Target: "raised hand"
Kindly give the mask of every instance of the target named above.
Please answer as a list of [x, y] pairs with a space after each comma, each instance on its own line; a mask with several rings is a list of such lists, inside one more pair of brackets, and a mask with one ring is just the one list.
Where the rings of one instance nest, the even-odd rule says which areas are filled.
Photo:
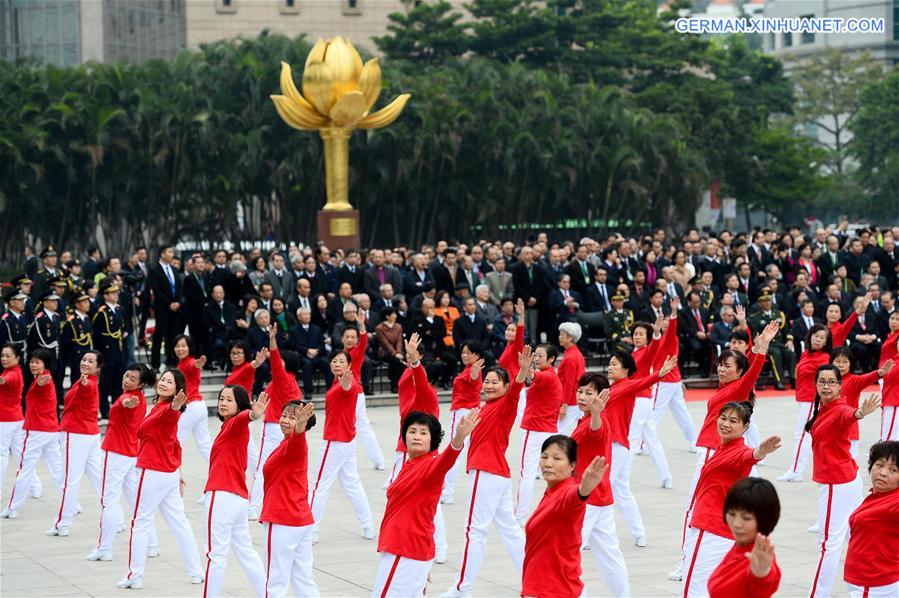
[[610, 397], [610, 389], [607, 388], [602, 390], [599, 394], [588, 399], [587, 405], [591, 415], [597, 416], [604, 410]]
[[599, 484], [603, 478], [607, 469], [606, 462], [604, 457], [596, 457], [584, 471], [581, 478], [581, 482], [578, 491], [581, 496], [589, 496], [592, 492]]
[[80, 385], [84, 386], [88, 384], [88, 375], [84, 373], [82, 373], [80, 377]]
[[40, 374], [36, 380], [37, 386], [44, 386], [50, 382], [52, 378], [48, 372], [43, 372], [45, 373]]
[[479, 408], [474, 408], [468, 412], [465, 417], [462, 418], [456, 426], [456, 429], [452, 443], [454, 447], [460, 450], [464, 443], [465, 438], [471, 434], [473, 430], [480, 421], [479, 412]]
[[752, 551], [746, 553], [746, 557], [749, 559], [751, 572], [755, 577], [764, 578], [770, 573], [774, 560], [774, 546], [767, 537], [759, 533], [756, 537]]
[[121, 400], [121, 404], [126, 408], [130, 409], [134, 408], [138, 405], [139, 399], [136, 395], [129, 395], [129, 396]]
[[666, 359], [659, 371], [658, 376], [659, 378], [663, 378], [674, 369], [677, 365], [677, 355], [669, 355]]
[[296, 433], [301, 434], [306, 431], [306, 427], [314, 412], [314, 406], [312, 402], [310, 402], [297, 409], [296, 416], [297, 420], [294, 429]]
[[175, 396], [172, 400], [171, 405], [172, 410], [179, 410], [185, 405], [187, 400], [187, 396], [184, 390], [180, 390]]
[[738, 305], [735, 309], [735, 313], [737, 321], [741, 324], [745, 324], [746, 320], [746, 311], [744, 305]]
[[518, 356], [519, 371], [516, 379], [519, 383], [523, 383], [533, 363], [534, 358], [531, 347], [529, 345], [525, 345]]
[[474, 380], [478, 379], [485, 364], [485, 361], [482, 357], [474, 362], [471, 366], [471, 378]]
[[409, 339], [405, 341], [406, 357], [407, 362], [411, 365], [420, 361], [421, 357], [419, 352], [419, 348], [421, 341], [420, 337], [418, 333], [413, 333]]
[[870, 292], [862, 296], [862, 301], [861, 301], [855, 311], [859, 316], [863, 315], [867, 310], [870, 304], [873, 299], [873, 292]]
[[273, 323], [269, 327], [269, 351], [277, 350], [277, 325]]
[[207, 362], [207, 358], [205, 355], [201, 355], [198, 359], [195, 360], [195, 367], [199, 369], [203, 368], [206, 364]]
[[774, 339], [778, 333], [780, 328], [780, 322], [777, 320], [772, 320], [762, 331], [756, 340], [754, 348], [759, 350], [757, 352], [761, 354], [766, 354], [770, 343]]
[[264, 390], [251, 405], [251, 414], [250, 416], [252, 420], [257, 420], [263, 417], [267, 408], [270, 403], [270, 397]]
[[760, 460], [763, 459], [781, 447], [781, 438], [775, 435], [768, 438], [759, 444], [756, 450], [756, 455]]
[[860, 405], [859, 410], [863, 418], [877, 410], [881, 405], [881, 395], [876, 393], [870, 396]]
[[518, 320], [518, 324], [523, 324], [524, 320], [525, 312], [525, 304], [523, 299], [519, 298], [516, 303], [515, 310]]
[[264, 348], [258, 351], [252, 362], [252, 366], [255, 370], [262, 365], [269, 357], [269, 350]]
[[1, 374], [0, 376], [0, 385], [2, 385], [6, 384], [6, 379]]
[[659, 316], [654, 322], [652, 327], [653, 333], [653, 337], [660, 335], [662, 331], [666, 318], [663, 316]]
[[673, 319], [677, 317], [677, 314], [680, 308], [681, 301], [680, 297], [676, 296], [670, 299], [669, 304], [671, 312], [668, 317]]
[[882, 378], [892, 370], [894, 363], [892, 359], [888, 359], [883, 363], [878, 371], [878, 375]]
[[349, 390], [352, 386], [354, 380], [352, 371], [348, 369], [338, 378], [338, 382], [341, 387], [345, 390]]

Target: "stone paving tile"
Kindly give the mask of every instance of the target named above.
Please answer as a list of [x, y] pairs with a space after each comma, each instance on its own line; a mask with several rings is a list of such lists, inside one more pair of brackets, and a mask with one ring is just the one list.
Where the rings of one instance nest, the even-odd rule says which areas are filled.
[[[0, 520], [0, 589], [4, 598], [23, 596], [123, 596], [114, 584], [127, 572], [128, 531], [116, 537], [113, 562], [96, 563], [83, 560], [96, 542], [99, 505], [93, 489], [85, 478], [78, 498], [86, 511], [74, 520], [69, 538], [54, 538], [43, 535], [58, 507], [59, 496], [42, 464], [39, 469], [46, 490], [42, 499], [26, 501], [17, 520]], [[675, 489], [661, 490], [650, 458], [636, 457], [631, 482], [646, 525], [649, 546], [637, 549], [619, 516], [617, 521], [622, 550], [629, 568], [633, 596], [678, 596], [680, 585], [666, 580], [665, 575], [678, 559], [683, 511], [687, 487], [695, 465], [695, 456], [685, 450], [683, 437], [670, 416], [665, 418], [660, 431], [675, 481]], [[315, 574], [322, 596], [369, 596], [378, 563], [376, 543], [363, 540], [349, 503], [336, 484], [322, 525], [321, 542], [315, 548]], [[782, 518], [773, 536], [784, 577], [778, 596], [805, 596], [818, 559], [816, 537], [805, 530], [816, 518], [817, 488], [808, 481], [798, 484], [776, 483], [782, 504]], [[161, 517], [157, 518], [162, 556], [148, 560], [143, 596], [202, 596], [202, 586], [192, 586], [181, 565], [174, 542]], [[785, 470], [791, 449], [795, 404], [791, 397], [760, 400], [755, 414], [763, 435], [780, 434], [785, 446], [760, 469], [760, 475], [773, 480]], [[448, 563], [433, 567], [429, 595], [439, 595], [454, 582], [462, 552], [469, 479], [463, 475], [457, 478], [456, 504], [444, 507], [449, 545]], [[517, 596], [520, 580], [495, 531], [491, 530], [485, 559], [474, 595], [479, 596]], [[190, 439], [184, 446], [184, 475], [188, 482], [184, 506], [203, 552], [204, 507], [196, 502], [206, 481], [206, 466]], [[375, 471], [360, 447], [358, 451], [360, 475], [378, 524], [384, 511], [385, 497], [381, 487], [388, 472]], [[396, 407], [379, 407], [368, 410], [383, 449], [394, 449], [398, 425]], [[239, 566], [231, 554], [225, 585], [227, 595], [242, 597], [253, 595]], [[587, 596], [607, 595], [591, 556], [585, 552], [583, 562]], [[864, 455], [879, 431], [879, 416], [875, 414], [862, 422], [860, 454]], [[315, 463], [319, 454], [321, 423], [310, 434], [310, 463]], [[517, 430], [513, 432], [508, 458], [513, 465], [520, 457], [520, 437]], [[687, 407], [698, 425], [706, 409], [703, 403], [690, 402]], [[263, 552], [262, 525], [250, 524], [256, 550]], [[13, 466], [2, 487], [8, 499], [14, 472]], [[213, 437], [221, 424], [213, 417], [208, 421]], [[845, 594], [845, 585], [838, 579], [833, 595]], [[447, 406], [442, 406], [442, 421], [448, 420]], [[388, 468], [394, 452], [385, 450]], [[534, 501], [538, 501], [542, 484], [538, 482]], [[260, 437], [257, 423], [253, 434]]]

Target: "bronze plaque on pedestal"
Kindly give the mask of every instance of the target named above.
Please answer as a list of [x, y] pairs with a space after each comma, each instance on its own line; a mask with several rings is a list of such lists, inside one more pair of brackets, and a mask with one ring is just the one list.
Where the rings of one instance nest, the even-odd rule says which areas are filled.
[[345, 249], [352, 248], [356, 249], [360, 248], [359, 225], [359, 215], [358, 210], [348, 210], [332, 211], [318, 210], [317, 215], [317, 237], [330, 249], [340, 248]]

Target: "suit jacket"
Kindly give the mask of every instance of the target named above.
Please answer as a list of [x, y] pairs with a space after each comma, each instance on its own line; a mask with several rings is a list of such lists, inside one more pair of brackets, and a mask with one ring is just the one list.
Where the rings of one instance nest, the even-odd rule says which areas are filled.
[[571, 290], [577, 292], [583, 297], [586, 293], [589, 286], [592, 285], [595, 279], [595, 267], [589, 261], [585, 262], [586, 270], [586, 274], [582, 271], [581, 264], [575, 259], [568, 264], [565, 270], [571, 280]]
[[729, 347], [730, 338], [735, 328], [734, 324], [729, 325], [722, 321], [718, 321], [713, 324], [710, 334], [711, 341], [723, 351]]
[[[743, 306], [748, 311], [750, 307], [750, 302], [749, 298], [746, 294], [741, 291], [736, 292], [737, 297], [734, 304], [736, 308], [737, 305]], [[730, 291], [726, 291], [721, 295], [726, 294], [734, 294]], [[720, 296], [719, 299], [720, 302]]]
[[446, 327], [443, 318], [435, 316], [432, 323], [427, 321], [423, 314], [419, 313], [412, 321], [412, 327], [411, 332], [418, 333], [422, 340], [420, 350], [424, 356], [434, 357], [437, 352], [441, 352], [447, 349], [444, 339], [446, 336]]
[[454, 271], [455, 277], [450, 271], [445, 264], [441, 264], [433, 269], [434, 283], [438, 291], [442, 290], [446, 291], [452, 295], [454, 292], [456, 282], [462, 279], [462, 270], [461, 266], [457, 265]]
[[[341, 322], [344, 320], [343, 311], [345, 303], [339, 295], [328, 302], [328, 312], [334, 322]], [[347, 302], [351, 302], [351, 300], [347, 300]]]
[[[697, 332], [700, 331], [699, 325], [694, 317], [693, 310], [685, 306], [680, 312], [678, 316], [678, 334], [683, 337], [695, 337]], [[709, 313], [704, 309], [700, 307], [699, 312], [702, 325], [702, 332], [707, 332], [707, 327], [709, 320]]]
[[295, 291], [296, 284], [296, 280], [292, 271], [283, 268], [281, 278], [278, 277], [274, 270], [267, 270], [264, 275], [264, 281], [272, 285], [274, 297], [279, 297], [285, 300]]
[[476, 341], [485, 347], [489, 345], [489, 333], [487, 329], [487, 320], [483, 318], [476, 313], [474, 322], [472, 322], [468, 315], [464, 313], [453, 323], [453, 330], [452, 335], [455, 347], [459, 350], [467, 342], [472, 341]]
[[310, 323], [306, 331], [301, 324], [297, 324], [291, 327], [288, 332], [288, 347], [292, 350], [297, 352], [302, 358], [306, 358], [308, 349], [317, 349], [320, 356], [324, 356], [325, 352], [324, 335], [321, 329], [314, 324]]
[[304, 273], [303, 278], [309, 281], [311, 289], [310, 292], [310, 296], [314, 297], [318, 294], [326, 294], [331, 292], [327, 277], [319, 273], [318, 268], [315, 275], [311, 277], [308, 274]]
[[[363, 273], [363, 289], [373, 301], [380, 297], [380, 288], [381, 284], [377, 268], [369, 267]], [[384, 283], [392, 286], [395, 296], [404, 292], [404, 283], [401, 274], [397, 269], [390, 266], [384, 266]]]
[[147, 280], [147, 287], [151, 291], [153, 299], [152, 306], [155, 310], [164, 310], [168, 311], [171, 303], [176, 302], [181, 302], [183, 295], [183, 281], [173, 269], [172, 270], [174, 281], [174, 293], [172, 290], [172, 285], [160, 263], [158, 262], [149, 269]]
[[[656, 321], [657, 316], [651, 304], [648, 304], [639, 312], [638, 317], [640, 321], [652, 324]], [[663, 317], [668, 315], [670, 312], [670, 305], [663, 303], [661, 309]]]
[[[548, 302], [548, 306], [551, 313], [561, 320], [566, 321], [573, 319], [574, 315], [566, 305], [564, 295], [561, 289], [555, 289], [549, 293]], [[582, 296], [577, 291], [570, 290], [569, 294], [578, 305], [574, 310], [577, 311], [584, 309]]]
[[428, 283], [435, 286], [435, 280], [430, 270], [426, 269], [420, 275], [414, 268], [406, 274], [404, 284], [404, 291], [408, 299], [422, 293], [422, 287]]
[[199, 319], [202, 317], [202, 312], [207, 300], [208, 294], [211, 289], [210, 278], [207, 274], [192, 273], [184, 279], [184, 291], [185, 305], [188, 317]]
[[514, 297], [514, 288], [512, 274], [507, 271], [501, 272], [493, 271], [486, 274], [486, 282], [488, 286], [491, 301], [496, 305], [500, 305], [501, 301], [506, 297]]
[[492, 303], [488, 302], [483, 305], [476, 300], [476, 309], [478, 314], [490, 324], [499, 316], [499, 309]]
[[[864, 315], [859, 317], [849, 333], [848, 338], [851, 341], [856, 341], [856, 337], [859, 335], [873, 334], [879, 336], [879, 327], [875, 316], [870, 309]], [[883, 341], [885, 337], [880, 337], [880, 341]], [[864, 328], [862, 327], [862, 323], [864, 323]]]
[[[471, 271], [470, 273], [460, 268], [457, 273], [457, 282], [466, 282], [469, 287], [469, 293], [473, 298], [475, 295], [475, 288], [484, 282], [484, 274], [482, 273]], [[468, 274], [470, 274], [471, 281]]]
[[[582, 308], [588, 312], [606, 312], [611, 310], [611, 299], [615, 292], [614, 288], [608, 284], [605, 284], [606, 297], [604, 299], [600, 291], [597, 282], [593, 282], [587, 290], [586, 299], [586, 305]], [[608, 298], [608, 304], [605, 302]]]
[[[794, 347], [797, 358], [800, 356], [801, 350], [800, 342], [804, 342], [807, 336], [809, 329], [806, 325], [804, 316], [800, 315], [794, 319], [791, 330], [794, 340]], [[824, 324], [824, 320], [817, 317], [813, 316], [813, 324]]]
[[354, 271], [351, 272], [349, 267], [345, 264], [336, 270], [336, 274], [338, 285], [345, 283], [349, 283], [354, 294], [360, 293], [364, 291], [363, 274], [363, 269], [359, 266], [354, 267]]
[[227, 290], [229, 279], [233, 277], [227, 265], [221, 267], [215, 266], [210, 274], [211, 283], [210, 286], [210, 291], [213, 286], [220, 285]]
[[204, 328], [209, 332], [210, 338], [226, 341], [234, 336], [234, 331], [236, 327], [236, 307], [231, 303], [227, 301], [223, 301], [221, 308], [216, 302], [209, 300], [203, 308], [201, 316]]
[[526, 308], [528, 305], [529, 298], [533, 297], [537, 299], [537, 304], [533, 307], [539, 307], [543, 300], [548, 289], [546, 289], [545, 274], [541, 268], [535, 263], [532, 264], [530, 275], [524, 262], [518, 262], [511, 268], [514, 291], [514, 295], [516, 299], [520, 298], [524, 300]]
[[828, 252], [823, 251], [816, 262], [816, 263], [821, 275], [818, 280], [819, 287], [823, 290], [826, 284], [827, 278], [834, 274], [838, 266], [845, 263], [845, 254], [841, 251], [837, 251], [835, 254], [835, 264]]

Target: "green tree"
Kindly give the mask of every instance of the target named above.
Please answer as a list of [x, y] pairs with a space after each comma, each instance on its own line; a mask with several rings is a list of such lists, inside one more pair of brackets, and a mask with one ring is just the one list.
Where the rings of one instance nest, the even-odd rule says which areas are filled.
[[388, 60], [407, 60], [430, 65], [441, 65], [447, 61], [462, 56], [468, 48], [468, 26], [458, 23], [464, 16], [453, 9], [452, 5], [444, 0], [439, 0], [433, 3], [424, 2], [406, 14], [398, 12], [389, 15], [390, 23], [387, 27], [388, 35], [372, 38], [375, 43]]

